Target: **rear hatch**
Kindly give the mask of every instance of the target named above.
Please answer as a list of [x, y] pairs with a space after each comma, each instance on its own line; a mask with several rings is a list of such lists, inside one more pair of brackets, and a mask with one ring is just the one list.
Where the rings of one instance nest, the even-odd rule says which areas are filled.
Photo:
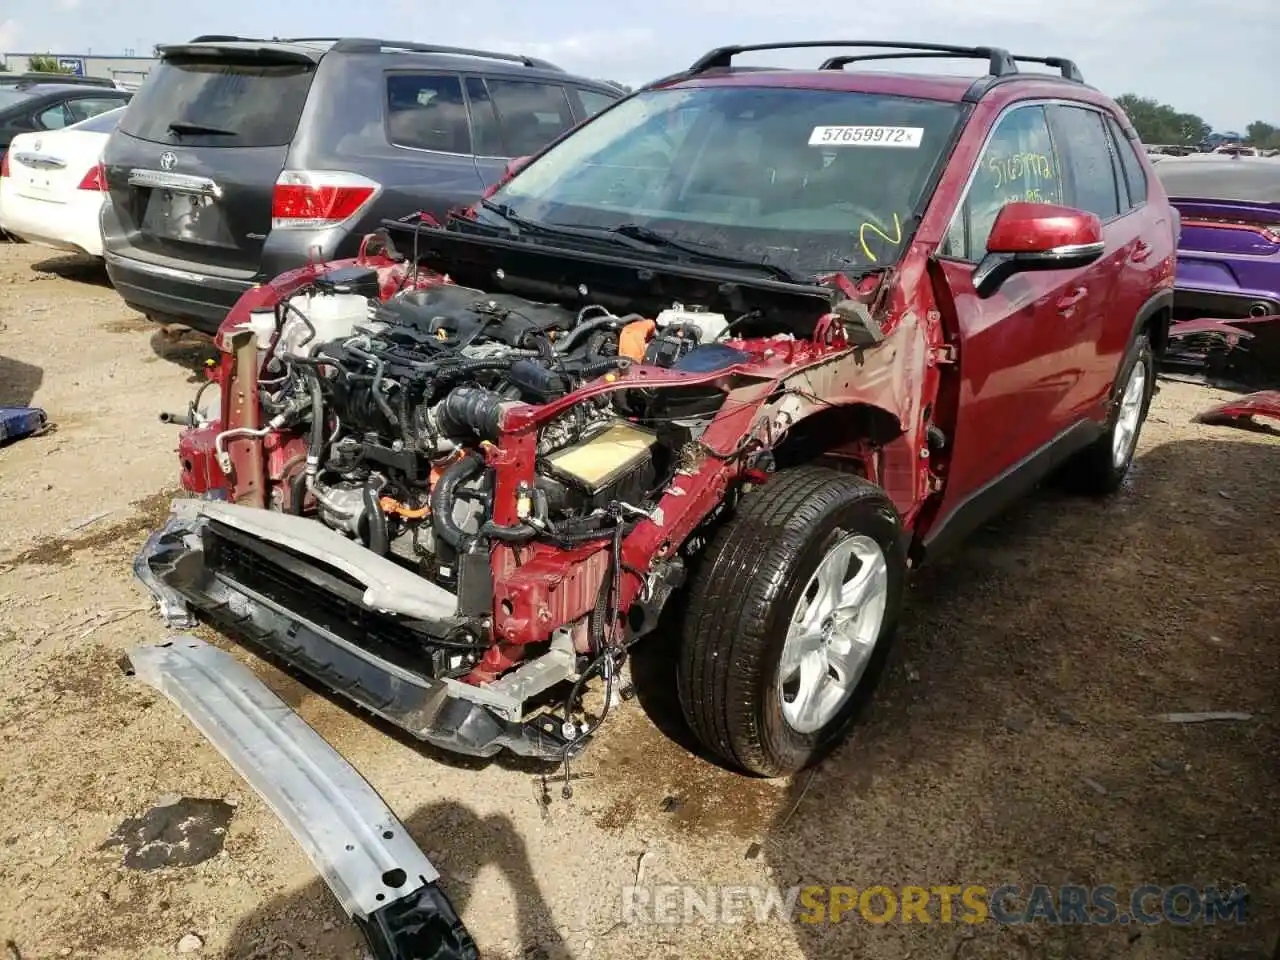
[[133, 255], [153, 254], [253, 277], [259, 269], [263, 245], [271, 228], [274, 187], [284, 165], [322, 53], [320, 49], [245, 42], [221, 44], [200, 43], [164, 48], [162, 60], [131, 104], [105, 154], [107, 181], [114, 209]]

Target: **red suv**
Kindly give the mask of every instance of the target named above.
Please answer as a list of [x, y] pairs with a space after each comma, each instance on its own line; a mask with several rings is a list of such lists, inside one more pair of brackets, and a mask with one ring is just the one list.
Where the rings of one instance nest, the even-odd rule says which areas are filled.
[[[673, 678], [690, 725], [710, 752], [755, 775], [783, 775], [809, 764], [846, 731], [884, 663], [909, 571], [1060, 467], [1087, 493], [1113, 492], [1130, 468], [1171, 314], [1176, 218], [1124, 113], [1064, 59], [1017, 57], [998, 49], [822, 40], [715, 49], [686, 71], [634, 92], [519, 165], [485, 200], [437, 225], [424, 216], [367, 236], [359, 258], [296, 270], [244, 295], [219, 329], [221, 406], [188, 411], [181, 450], [185, 500], [136, 565], [173, 624], [199, 614], [244, 637], [421, 738], [459, 752], [566, 758], [581, 748], [609, 711], [628, 649], [675, 603], [681, 647]], [[989, 67], [979, 80], [856, 69], [908, 56], [979, 58]], [[809, 71], [735, 67], [742, 52], [832, 46], [851, 50]], [[1054, 74], [1020, 72], [1023, 60], [1048, 66]]]

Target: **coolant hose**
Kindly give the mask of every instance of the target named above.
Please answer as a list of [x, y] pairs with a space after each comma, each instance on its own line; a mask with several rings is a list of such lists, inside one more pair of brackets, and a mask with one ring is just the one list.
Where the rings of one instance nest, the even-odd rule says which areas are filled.
[[311, 434], [307, 452], [305, 475], [312, 480], [316, 476], [325, 440], [324, 433], [324, 410], [323, 393], [319, 373], [313, 369], [307, 370], [311, 397]]
[[502, 526], [490, 521], [481, 524], [480, 531], [481, 536], [507, 543], [526, 543], [537, 537], [539, 532], [536, 528], [523, 524], [519, 524], [512, 526]]
[[371, 483], [364, 487], [362, 496], [368, 532], [368, 548], [377, 555], [385, 556], [389, 550], [389, 536], [387, 518], [381, 507], [376, 487]]
[[607, 314], [580, 323], [565, 336], [557, 341], [554, 346], [557, 353], [562, 354], [567, 353], [575, 343], [584, 335], [592, 331], [611, 326], [621, 326], [633, 320], [640, 319], [637, 315], [629, 315], [621, 318], [611, 314]]
[[454, 522], [453, 513], [457, 488], [462, 484], [473, 479], [481, 473], [485, 465], [483, 458], [477, 451], [468, 451], [441, 473], [431, 493], [430, 502], [434, 535], [460, 552], [467, 534]]
[[438, 433], [451, 439], [463, 439], [474, 437], [495, 442], [499, 437], [502, 408], [512, 402], [497, 393], [481, 387], [462, 386], [452, 390], [434, 410], [435, 427]]

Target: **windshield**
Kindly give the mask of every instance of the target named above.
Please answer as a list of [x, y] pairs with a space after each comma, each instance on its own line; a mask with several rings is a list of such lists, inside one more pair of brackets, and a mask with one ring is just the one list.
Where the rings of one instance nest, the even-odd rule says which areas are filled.
[[780, 266], [800, 275], [873, 269], [897, 260], [921, 200], [961, 114], [957, 104], [839, 91], [731, 86], [655, 90], [639, 94], [591, 120], [524, 169], [489, 199], [516, 217], [550, 225], [600, 228], [637, 227], [719, 253]]

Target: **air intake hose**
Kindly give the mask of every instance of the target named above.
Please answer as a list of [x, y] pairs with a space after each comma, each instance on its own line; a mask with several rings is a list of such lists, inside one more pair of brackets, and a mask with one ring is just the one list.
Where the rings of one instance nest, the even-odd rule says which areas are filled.
[[511, 401], [492, 391], [480, 387], [462, 386], [451, 391], [433, 411], [434, 426], [440, 435], [456, 440], [474, 438], [496, 442], [499, 436], [502, 411], [505, 406], [513, 405]]

